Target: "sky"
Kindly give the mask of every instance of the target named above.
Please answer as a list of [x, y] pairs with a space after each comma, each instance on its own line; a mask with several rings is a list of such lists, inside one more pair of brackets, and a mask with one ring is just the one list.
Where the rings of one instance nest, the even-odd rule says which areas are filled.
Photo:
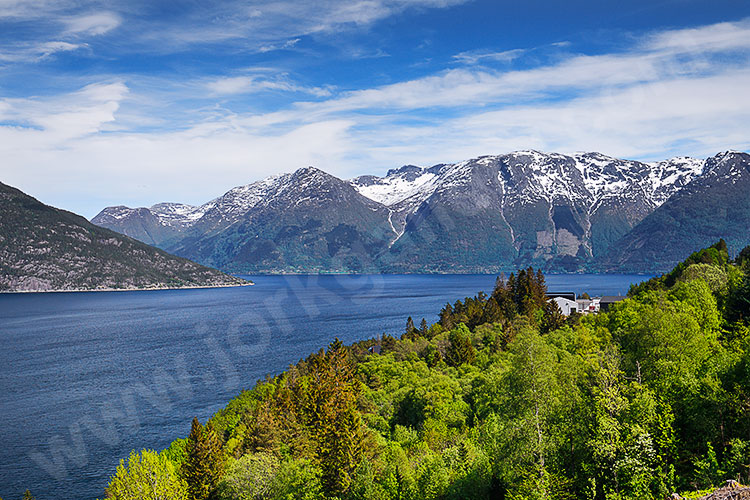
[[559, 152], [596, 151], [617, 157], [650, 161], [685, 155], [704, 158], [728, 149], [750, 150], [750, 2], [743, 0], [633, 0], [629, 1], [489, 0], [215, 0], [0, 0], [0, 182], [15, 186], [46, 203], [92, 217], [109, 205], [146, 206], [165, 201], [201, 204], [239, 185], [311, 165], [342, 178], [377, 173], [406, 164], [430, 165], [525, 149]]

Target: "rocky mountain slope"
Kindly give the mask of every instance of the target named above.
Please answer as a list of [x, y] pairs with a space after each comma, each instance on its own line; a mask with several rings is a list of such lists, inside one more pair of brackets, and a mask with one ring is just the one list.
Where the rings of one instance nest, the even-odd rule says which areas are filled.
[[[665, 270], [691, 249], [681, 247], [661, 261], [642, 255], [641, 246], [629, 246], [628, 257], [622, 253], [630, 234], [671, 199], [708, 175], [717, 157], [705, 161], [683, 157], [652, 163], [617, 159], [597, 153], [563, 154], [520, 151], [503, 155], [481, 157], [454, 164], [441, 164], [426, 168], [409, 166], [389, 171], [385, 177], [367, 175], [343, 181], [311, 167], [236, 188], [199, 207], [164, 203], [147, 208], [108, 207], [91, 221], [196, 261], [228, 270], [249, 272], [282, 271], [491, 272], [530, 264], [555, 271], [616, 268], [640, 271]], [[703, 231], [685, 245], [704, 246], [717, 238], [715, 234]]]
[[645, 269], [664, 269], [679, 261], [680, 255], [685, 255], [709, 241], [724, 238], [731, 249], [740, 249], [750, 244], [750, 154], [730, 151], [716, 155], [706, 160], [703, 174], [696, 178], [649, 215], [615, 245], [600, 265], [604, 270], [619, 271], [629, 271]]
[[96, 224], [115, 230], [205, 264], [236, 272], [377, 271], [375, 257], [393, 237], [388, 208], [360, 194], [351, 184], [312, 167], [306, 167], [293, 173], [276, 176], [245, 186], [234, 188], [222, 196], [199, 207], [163, 203], [150, 208], [109, 207], [91, 220]]
[[14, 188], [0, 183], [0, 291], [30, 291], [120, 289], [240, 285], [248, 282], [173, 255], [110, 230], [92, 224], [84, 218], [69, 212], [48, 206]]
[[[425, 263], [425, 251], [430, 252], [429, 261], [451, 267], [456, 265], [451, 256], [460, 255], [470, 269], [482, 269], [495, 259], [518, 265], [534, 264], [560, 270], [573, 270], [605, 254], [611, 244], [626, 233], [674, 193], [701, 173], [702, 161], [688, 158], [679, 158], [652, 164], [616, 159], [596, 153], [587, 153], [570, 156], [529, 151], [522, 151], [504, 155], [483, 157], [456, 164], [420, 169], [409, 167], [389, 172], [385, 178], [361, 177], [352, 181], [362, 193], [393, 208], [400, 236], [382, 260], [396, 269], [415, 270]], [[433, 246], [429, 243], [439, 237], [442, 245]]]

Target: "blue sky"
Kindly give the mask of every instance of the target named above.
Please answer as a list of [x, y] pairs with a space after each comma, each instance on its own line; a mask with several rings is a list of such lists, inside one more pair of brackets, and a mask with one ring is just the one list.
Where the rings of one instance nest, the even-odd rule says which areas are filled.
[[311, 164], [343, 178], [379, 172], [404, 164], [428, 165], [529, 148], [558, 152], [595, 151], [627, 158], [654, 160], [680, 155], [706, 157], [724, 149], [750, 149], [750, 3], [743, 1], [466, 1], [462, 0], [174, 1], [0, 0], [0, 181], [14, 185], [48, 203], [91, 217], [106, 205], [147, 206], [164, 200], [201, 204], [232, 187]]

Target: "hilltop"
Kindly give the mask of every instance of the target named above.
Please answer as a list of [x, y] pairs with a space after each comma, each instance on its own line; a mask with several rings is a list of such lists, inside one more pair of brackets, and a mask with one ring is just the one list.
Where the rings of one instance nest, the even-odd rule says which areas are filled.
[[92, 224], [81, 216], [46, 205], [14, 188], [0, 183], [0, 291], [54, 291], [235, 286], [249, 283], [246, 281], [173, 255], [118, 233]]

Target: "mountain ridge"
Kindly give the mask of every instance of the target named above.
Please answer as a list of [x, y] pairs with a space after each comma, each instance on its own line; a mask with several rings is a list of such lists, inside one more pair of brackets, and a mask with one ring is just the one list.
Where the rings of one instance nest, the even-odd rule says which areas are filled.
[[94, 225], [79, 215], [49, 206], [13, 187], [0, 183], [0, 291], [78, 291], [85, 290], [138, 289], [237, 286], [248, 282], [173, 255], [105, 228]]
[[[311, 166], [238, 187], [198, 207], [179, 204], [158, 204], [148, 208], [107, 207], [91, 221], [203, 263], [238, 272], [496, 272], [521, 265], [538, 265], [550, 271], [608, 270], [615, 267], [611, 245], [623, 245], [623, 238], [671, 198], [704, 175], [705, 160], [681, 156], [658, 162], [623, 160], [592, 151], [570, 155], [525, 150], [499, 155], [486, 155], [456, 163], [421, 167], [409, 165], [389, 170], [385, 176], [365, 175], [344, 181]], [[297, 184], [309, 177], [327, 176], [329, 187], [335, 184], [339, 199], [328, 199], [326, 218], [339, 218], [338, 247], [349, 237], [368, 242], [337, 257], [317, 250], [304, 259], [305, 247], [289, 240], [289, 233], [309, 232], [305, 225], [321, 218], [315, 199], [326, 196], [325, 189], [293, 197]], [[282, 212], [298, 212], [297, 219], [285, 215], [284, 223], [256, 225], [259, 218], [272, 205]], [[236, 259], [243, 241], [257, 240], [266, 250], [264, 255], [254, 254], [257, 259]], [[333, 225], [325, 232], [309, 237], [307, 242], [329, 240]], [[344, 214], [362, 212], [365, 208], [374, 214], [353, 221]], [[630, 269], [647, 272], [662, 270], [642, 262]], [[211, 257], [197, 247], [214, 249]], [[214, 237], [225, 242], [220, 250]], [[359, 197], [343, 187], [349, 184]], [[657, 265], [668, 266], [669, 258]], [[372, 230], [373, 238], [362, 238]]]

